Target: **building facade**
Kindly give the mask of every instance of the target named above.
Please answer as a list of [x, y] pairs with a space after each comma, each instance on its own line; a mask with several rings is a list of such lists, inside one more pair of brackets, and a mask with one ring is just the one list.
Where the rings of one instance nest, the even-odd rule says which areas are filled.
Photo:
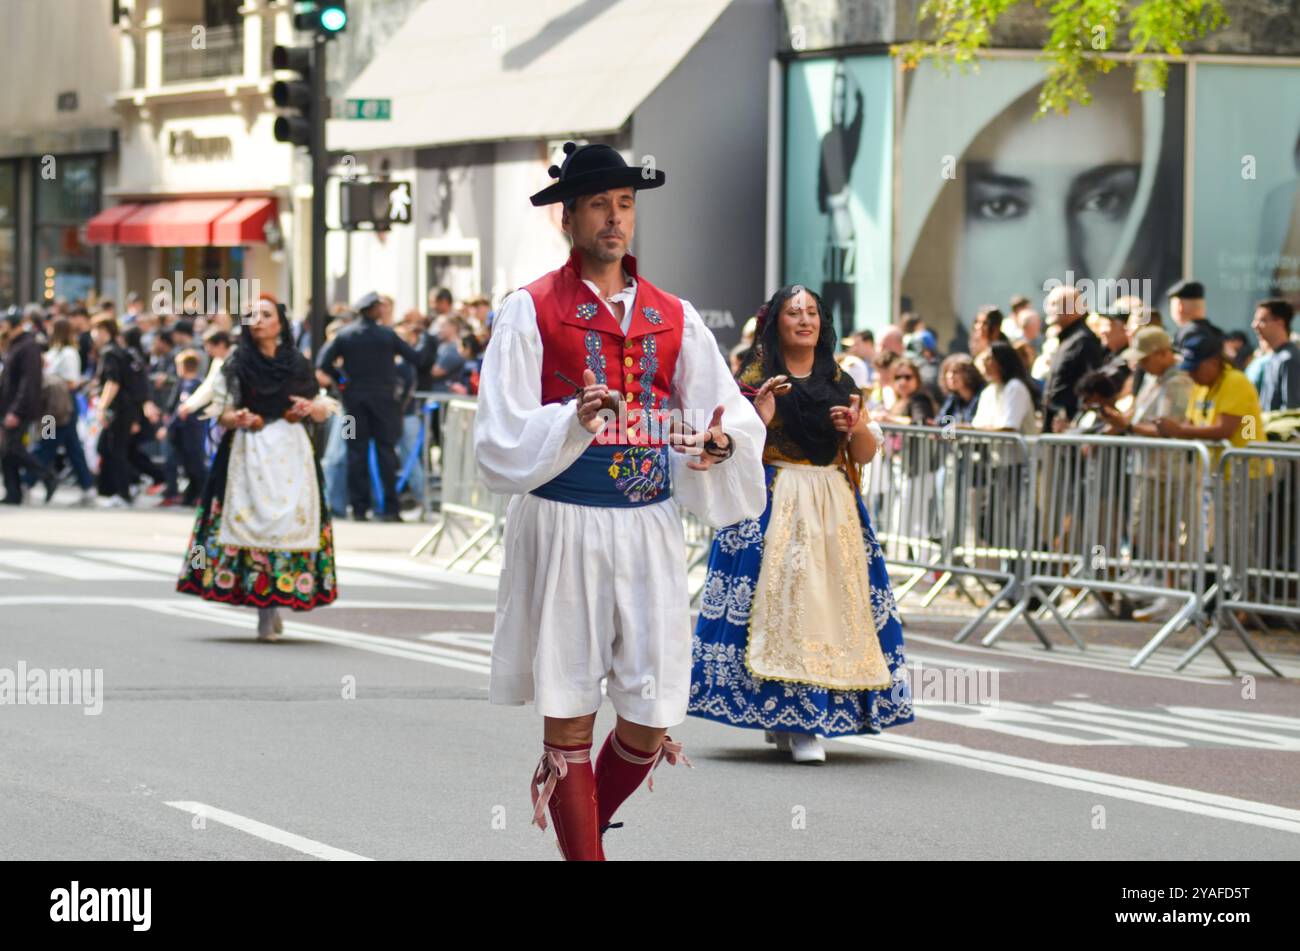
[[1036, 116], [1037, 96], [1044, 77], [1045, 12], [1027, 3], [1012, 10], [994, 33], [993, 48], [975, 73], [927, 65], [905, 72], [891, 45], [920, 37], [917, 1], [858, 3], [847, 0], [783, 0], [779, 46], [783, 113], [774, 130], [781, 188], [771, 212], [781, 234], [771, 277], [821, 288], [842, 329], [879, 328], [907, 310], [921, 315], [942, 341], [961, 343], [977, 309], [988, 303], [1004, 308], [1016, 293], [1040, 300], [1054, 282], [1085, 286], [1098, 306], [1131, 293], [1164, 310], [1167, 287], [1180, 278], [1195, 277], [1206, 285], [1209, 316], [1226, 330], [1248, 327], [1255, 300], [1280, 294], [1300, 304], [1300, 31], [1294, 1], [1227, 2], [1231, 24], [1191, 47], [1186, 59], [1171, 64], [1164, 92], [1134, 92], [1134, 68], [1116, 51], [1117, 67], [1092, 85], [1093, 102], [1062, 115]]
[[108, 179], [103, 210], [86, 227], [86, 241], [104, 248], [108, 270], [120, 295], [136, 291], [162, 309], [242, 310], [249, 301], [224, 299], [187, 300], [183, 284], [196, 279], [210, 288], [243, 281], [246, 295], [266, 292], [288, 301], [299, 261], [292, 254], [306, 245], [310, 198], [293, 187], [302, 176], [292, 147], [274, 141], [270, 54], [274, 44], [292, 42], [291, 5], [281, 0], [133, 0], [119, 3], [115, 33], [121, 66], [112, 100], [118, 123], [116, 175]]

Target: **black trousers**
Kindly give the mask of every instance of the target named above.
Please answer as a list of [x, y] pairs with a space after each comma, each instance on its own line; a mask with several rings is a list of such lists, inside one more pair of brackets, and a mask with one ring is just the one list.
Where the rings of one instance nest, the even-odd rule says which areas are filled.
[[53, 476], [52, 471], [36, 459], [23, 444], [22, 440], [26, 427], [22, 425], [12, 428], [5, 427], [0, 437], [0, 467], [3, 471], [3, 478], [5, 490], [5, 500], [9, 502], [20, 502], [22, 498], [22, 473], [25, 468], [42, 480]]
[[173, 496], [179, 494], [178, 484], [180, 471], [183, 467], [188, 482], [182, 501], [188, 506], [198, 501], [207, 475], [207, 456], [205, 450], [205, 427], [200, 420], [185, 421], [174, 421], [168, 428], [165, 471], [167, 482], [166, 495]]
[[131, 475], [128, 453], [131, 438], [130, 427], [133, 418], [113, 414], [101, 431], [96, 445], [100, 456], [100, 465], [97, 482], [98, 494], [104, 498], [116, 495], [130, 502]]
[[396, 398], [386, 390], [356, 391], [343, 392], [344, 426], [352, 425], [343, 431], [347, 446], [347, 473], [349, 498], [354, 514], [366, 514], [371, 506], [369, 455], [369, 442], [374, 441], [384, 499], [384, 511], [398, 511], [396, 483], [398, 464], [395, 448], [401, 436], [401, 414]]

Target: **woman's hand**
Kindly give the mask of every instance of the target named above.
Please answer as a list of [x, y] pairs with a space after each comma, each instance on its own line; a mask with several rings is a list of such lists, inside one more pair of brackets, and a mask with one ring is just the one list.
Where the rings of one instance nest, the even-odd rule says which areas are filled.
[[860, 411], [860, 397], [855, 394], [850, 397], [850, 403], [849, 407], [839, 406], [833, 406], [830, 410], [831, 423], [838, 432], [850, 435], [859, 429], [863, 421], [863, 417]]
[[769, 425], [775, 414], [775, 388], [787, 381], [786, 375], [777, 375], [764, 382], [754, 395], [752, 401], [754, 407], [765, 426]]
[[221, 421], [226, 428], [241, 429], [247, 429], [253, 431], [257, 431], [263, 428], [264, 420], [260, 415], [254, 413], [247, 409], [229, 410], [222, 414]]
[[284, 417], [287, 421], [295, 423], [301, 421], [312, 413], [313, 406], [313, 402], [300, 396], [290, 396], [291, 406], [284, 412]]

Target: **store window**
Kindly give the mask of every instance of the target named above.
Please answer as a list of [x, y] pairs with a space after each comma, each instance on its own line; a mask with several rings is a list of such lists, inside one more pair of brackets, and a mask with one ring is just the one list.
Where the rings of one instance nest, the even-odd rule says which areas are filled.
[[70, 299], [85, 298], [90, 291], [96, 289], [98, 276], [97, 255], [82, 239], [85, 224], [99, 209], [99, 160], [95, 157], [56, 157], [53, 177], [46, 178], [40, 165], [36, 167], [34, 255], [36, 297], [49, 301], [61, 296]]
[[6, 308], [16, 303], [17, 286], [16, 255], [17, 227], [17, 162], [0, 162], [0, 308]]

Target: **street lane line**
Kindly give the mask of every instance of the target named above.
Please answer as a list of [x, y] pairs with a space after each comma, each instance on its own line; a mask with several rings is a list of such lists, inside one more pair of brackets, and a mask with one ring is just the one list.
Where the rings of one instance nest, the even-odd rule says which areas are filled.
[[1300, 835], [1300, 810], [1136, 779], [963, 747], [959, 745], [886, 734], [871, 738], [851, 737], [830, 738], [835, 742], [949, 764], [1019, 779], [1192, 814], [1274, 829]]
[[1025, 650], [1014, 649], [1006, 642], [1000, 642], [998, 647], [992, 648], [955, 643], [950, 640], [904, 631], [904, 654], [907, 654], [906, 643], [911, 642], [924, 643], [949, 650], [976, 653], [987, 655], [990, 651], [1002, 653], [1003, 657], [1013, 660], [1040, 661], [1113, 673], [1173, 680], [1182, 683], [1196, 683], [1214, 686], [1236, 685], [1239, 681], [1228, 676], [1225, 669], [1224, 677], [1214, 678], [1162, 672], [1148, 669], [1132, 670], [1126, 664], [1114, 665], [1067, 656], [1055, 656], [1050, 652], [1026, 646]]
[[[312, 625], [290, 618], [286, 620], [284, 633], [301, 639], [334, 644], [399, 658], [437, 664], [482, 674], [490, 673], [490, 663], [486, 658], [463, 651], [439, 648], [417, 641], [335, 629], [318, 625]], [[157, 612], [194, 620], [205, 620], [252, 633], [248, 620], [228, 611], [210, 610], [211, 606], [203, 603], [191, 606], [161, 603], [141, 605]]]
[[[942, 710], [923, 702], [916, 703], [914, 709], [918, 719], [935, 721], [967, 728], [985, 730], [1057, 745], [1082, 746], [1137, 746], [1183, 748], [1187, 743], [1122, 730], [1060, 721], [1052, 717], [1051, 709], [1036, 709], [1009, 701], [1001, 701], [997, 706], [975, 705], [938, 705]], [[1070, 729], [1093, 736], [1080, 736], [1062, 732]]]
[[[965, 747], [886, 733], [873, 738], [837, 737], [832, 741], [858, 746], [869, 750], [891, 752], [1062, 788], [1071, 789], [1173, 810], [1300, 834], [1300, 810], [1115, 775]], [[445, 666], [487, 674], [490, 666], [484, 663], [477, 665], [431, 653], [428, 645], [398, 640], [411, 647], [401, 651], [368, 640], [380, 640], [373, 635], [352, 635], [355, 641], [339, 641], [344, 645]], [[0, 598], [0, 605], [42, 603], [85, 603], [141, 607], [182, 615], [175, 600], [92, 597], [67, 598], [19, 596]], [[204, 619], [248, 630], [246, 619], [236, 619], [237, 611], [221, 618], [215, 611], [199, 615]], [[199, 601], [198, 607], [218, 608]]]
[[109, 565], [70, 555], [55, 554], [33, 550], [11, 549], [1, 549], [0, 554], [0, 564], [28, 572], [37, 572], [82, 581], [133, 580], [154, 580], [154, 575], [143, 571], [120, 566]]
[[404, 557], [354, 553], [337, 556], [337, 564], [344, 567], [353, 566], [365, 570], [402, 575], [420, 580], [461, 587], [468, 587], [496, 592], [499, 580], [493, 576], [448, 571]]
[[[131, 567], [165, 576], [178, 576], [182, 564], [180, 557], [153, 553], [136, 552], [132, 553], [98, 550], [79, 550], [76, 554], [81, 557]], [[428, 590], [428, 585], [407, 577], [399, 577], [355, 569], [345, 565], [336, 565], [339, 585], [355, 585], [363, 587], [383, 587]]]
[[131, 568], [154, 573], [163, 576], [178, 577], [183, 563], [180, 554], [172, 555], [150, 552], [128, 552], [86, 549], [76, 551], [76, 556], [99, 561], [105, 561]]
[[219, 823], [268, 841], [323, 860], [342, 861], [374, 861], [357, 854], [333, 847], [231, 812], [213, 807], [204, 803], [191, 801], [167, 801], [166, 805]]

